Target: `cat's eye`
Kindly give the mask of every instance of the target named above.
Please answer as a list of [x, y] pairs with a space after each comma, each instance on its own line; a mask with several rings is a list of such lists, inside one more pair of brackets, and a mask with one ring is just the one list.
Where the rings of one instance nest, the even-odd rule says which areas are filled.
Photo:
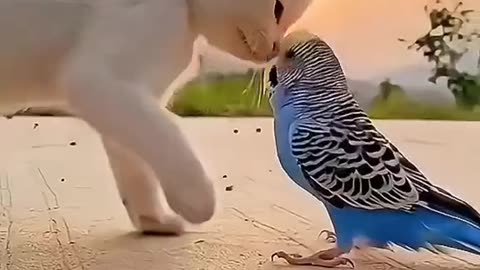
[[284, 7], [281, 1], [277, 0], [275, 2], [274, 13], [277, 24], [279, 24], [279, 23], [284, 12]]

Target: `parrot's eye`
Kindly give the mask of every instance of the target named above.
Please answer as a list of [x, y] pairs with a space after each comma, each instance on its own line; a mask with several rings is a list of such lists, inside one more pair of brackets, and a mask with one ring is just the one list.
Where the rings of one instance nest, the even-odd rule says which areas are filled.
[[285, 56], [287, 59], [293, 59], [295, 56], [295, 52], [291, 49], [290, 49], [286, 51]]

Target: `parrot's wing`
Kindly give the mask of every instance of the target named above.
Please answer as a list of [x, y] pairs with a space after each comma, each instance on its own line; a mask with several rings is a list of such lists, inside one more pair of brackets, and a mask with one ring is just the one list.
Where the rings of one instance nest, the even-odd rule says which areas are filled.
[[373, 127], [369, 121], [361, 121], [347, 127], [339, 122], [331, 122], [321, 127], [319, 123], [313, 120], [297, 123], [291, 133], [291, 150], [305, 176], [314, 189], [327, 201], [338, 207], [349, 205], [353, 207], [365, 209], [396, 209], [411, 210], [419, 201], [419, 192], [431, 190], [431, 185], [420, 171], [411, 163], [379, 132]]

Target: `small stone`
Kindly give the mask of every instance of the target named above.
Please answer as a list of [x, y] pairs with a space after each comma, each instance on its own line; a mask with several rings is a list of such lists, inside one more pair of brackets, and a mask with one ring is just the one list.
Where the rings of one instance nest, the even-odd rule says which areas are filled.
[[234, 133], [236, 134], [240, 132], [239, 131], [238, 129], [234, 129], [233, 132]]
[[75, 146], [78, 144], [74, 141], [73, 141], [68, 144], [71, 146]]
[[259, 133], [261, 133], [262, 130], [259, 126], [257, 129], [256, 127], [256, 132]]
[[203, 243], [206, 241], [202, 239], [195, 241], [194, 244], [198, 244]]
[[33, 128], [34, 129], [35, 129], [40, 125], [38, 123], [34, 123]]
[[61, 182], [65, 182], [65, 178], [61, 178], [60, 180]]
[[224, 189], [227, 191], [232, 191], [233, 189], [233, 185], [229, 185], [231, 186], [228, 186]]
[[226, 174], [221, 177], [224, 179], [226, 179], [228, 176]]

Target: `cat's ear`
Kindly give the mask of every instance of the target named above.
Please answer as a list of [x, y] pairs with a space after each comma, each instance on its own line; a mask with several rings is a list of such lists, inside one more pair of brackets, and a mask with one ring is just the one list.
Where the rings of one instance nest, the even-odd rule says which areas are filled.
[[280, 28], [285, 32], [293, 24], [301, 17], [313, 1], [311, 0], [280, 0], [284, 6], [284, 10], [283, 15], [279, 23]]

